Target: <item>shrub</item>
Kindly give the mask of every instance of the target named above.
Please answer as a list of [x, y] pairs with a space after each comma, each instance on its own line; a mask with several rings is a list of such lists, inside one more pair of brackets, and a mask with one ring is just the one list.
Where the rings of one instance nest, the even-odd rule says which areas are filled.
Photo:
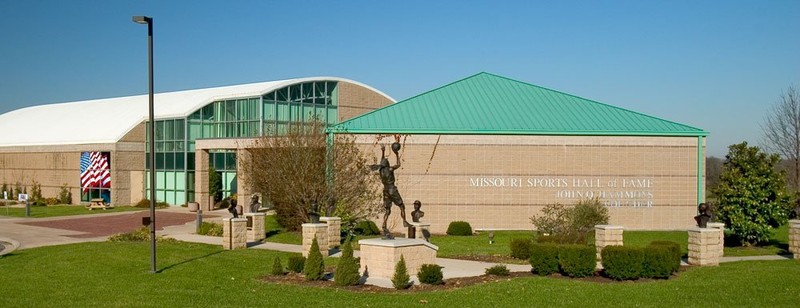
[[299, 273], [303, 272], [305, 261], [306, 263], [306, 258], [301, 255], [295, 255], [290, 257], [289, 257], [287, 265], [288, 270], [295, 273]]
[[408, 289], [411, 285], [410, 277], [407, 271], [406, 263], [402, 254], [400, 259], [397, 263], [395, 267], [395, 272], [391, 280], [393, 285], [396, 289]]
[[[134, 207], [141, 208], [150, 208], [149, 199], [144, 198], [146, 199], [142, 199], [134, 205], [136, 206]], [[165, 208], [169, 207], [169, 204], [165, 202], [156, 202], [155, 207], [158, 208]]]
[[305, 262], [303, 272], [305, 279], [311, 281], [320, 280], [323, 278], [324, 270], [324, 262], [318, 243], [316, 236], [315, 236], [312, 242], [308, 257]]
[[274, 276], [284, 275], [285, 274], [284, 269], [281, 262], [280, 257], [275, 257], [271, 270], [270, 274]]
[[561, 274], [571, 277], [588, 277], [594, 275], [596, 264], [596, 252], [595, 247], [583, 245], [564, 245], [558, 248], [558, 262]]
[[554, 244], [537, 244], [531, 244], [530, 251], [531, 256], [529, 260], [532, 267], [532, 271], [542, 276], [544, 276], [558, 272], [559, 268], [558, 259], [558, 246]]
[[470, 236], [473, 234], [472, 229], [469, 223], [464, 221], [454, 221], [450, 223], [446, 232], [447, 235], [462, 236]]
[[485, 274], [489, 275], [500, 276], [507, 276], [511, 273], [510, 272], [506, 265], [500, 264], [493, 266], [486, 269]]
[[511, 254], [509, 255], [513, 258], [519, 259], [526, 260], [530, 258], [530, 248], [532, 241], [528, 238], [515, 238], [511, 240], [510, 245]]
[[200, 235], [215, 236], [223, 236], [223, 226], [222, 224], [207, 222], [202, 222], [202, 223], [198, 231], [199, 236]]
[[651, 246], [663, 246], [668, 248], [671, 253], [670, 261], [671, 263], [671, 270], [673, 273], [678, 271], [680, 268], [682, 254], [681, 251], [680, 244], [670, 241], [654, 241], [649, 244]]
[[382, 233], [378, 227], [373, 221], [369, 220], [362, 220], [357, 223], [354, 229], [355, 233], [359, 235], [363, 235], [367, 236], [374, 235], [379, 235]]
[[41, 184], [34, 180], [31, 185], [31, 193], [29, 197], [29, 200], [36, 205], [40, 205], [38, 204], [43, 198], [41, 191]]
[[342, 246], [342, 255], [339, 259], [334, 276], [334, 281], [336, 285], [345, 286], [358, 285], [360, 278], [359, 271], [360, 267], [353, 255], [353, 250], [349, 237]]
[[544, 233], [554, 237], [553, 240], [559, 243], [578, 243], [585, 244], [590, 235], [593, 231], [595, 225], [602, 224], [607, 224], [609, 218], [608, 209], [600, 203], [598, 198], [581, 200], [573, 206], [565, 206], [557, 203], [545, 206], [540, 216], [536, 216], [529, 218], [540, 233]]
[[[115, 234], [109, 237], [107, 241], [114, 242], [144, 242], [150, 240], [150, 232], [149, 228], [145, 226], [130, 232], [126, 233], [121, 233]], [[177, 242], [177, 240], [170, 238], [166, 238], [161, 236], [157, 236], [156, 241], [159, 242]]]
[[673, 272], [673, 264], [672, 259], [674, 255], [668, 246], [652, 245], [643, 248], [643, 259], [641, 277], [648, 278], [668, 278]]
[[48, 198], [46, 198], [42, 201], [46, 204], [44, 205], [56, 205], [60, 203], [59, 200], [60, 199], [50, 197]]
[[444, 284], [443, 278], [442, 267], [436, 264], [423, 264], [420, 268], [417, 274], [418, 280], [422, 283], [433, 285], [439, 285]]
[[634, 280], [641, 277], [643, 260], [644, 256], [642, 248], [623, 246], [607, 246], [601, 251], [602, 263], [605, 274], [610, 278], [617, 280]]
[[540, 235], [535, 238], [535, 242], [538, 243], [554, 243], [556, 244], [561, 242], [561, 238], [551, 235]]
[[61, 186], [58, 198], [60, 204], [72, 204], [72, 195], [66, 183], [65, 183]]

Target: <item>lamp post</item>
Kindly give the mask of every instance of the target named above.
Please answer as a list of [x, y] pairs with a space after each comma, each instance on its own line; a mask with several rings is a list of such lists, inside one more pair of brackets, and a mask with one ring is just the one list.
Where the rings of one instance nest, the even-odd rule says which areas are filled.
[[151, 246], [151, 255], [150, 253], [151, 264], [150, 273], [156, 273], [156, 245], [155, 222], [155, 189], [156, 185], [155, 180], [155, 151], [154, 98], [153, 75], [153, 18], [145, 16], [133, 16], [132, 21], [139, 24], [147, 24], [148, 28], [148, 59], [149, 99], [149, 120], [148, 124], [149, 152], [148, 159], [150, 163], [149, 169], [150, 197], [149, 195], [150, 215], [150, 219], [149, 223]]

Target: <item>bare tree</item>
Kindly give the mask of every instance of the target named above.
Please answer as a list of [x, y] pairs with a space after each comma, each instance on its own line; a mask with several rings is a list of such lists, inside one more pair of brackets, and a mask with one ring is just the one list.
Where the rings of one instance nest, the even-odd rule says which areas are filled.
[[796, 192], [800, 190], [800, 94], [794, 87], [790, 86], [780, 97], [778, 101], [773, 105], [762, 126], [765, 138], [765, 148], [770, 151], [780, 155], [785, 159], [793, 163], [793, 169], [789, 173], [794, 175], [789, 181]]
[[249, 150], [249, 159], [243, 162], [244, 166], [249, 172], [248, 182], [252, 191], [262, 193], [266, 202], [271, 202], [275, 209], [280, 223], [289, 230], [298, 230], [301, 224], [307, 222], [314, 203], [318, 205], [318, 211], [330, 215], [346, 216], [343, 220], [361, 219], [374, 214], [380, 208], [375, 202], [378, 198], [376, 186], [369, 173], [366, 160], [356, 145], [353, 137], [337, 135], [328, 145], [328, 136], [324, 133], [325, 124], [318, 120], [304, 125], [293, 125], [286, 136], [265, 136], [258, 139], [255, 146]]

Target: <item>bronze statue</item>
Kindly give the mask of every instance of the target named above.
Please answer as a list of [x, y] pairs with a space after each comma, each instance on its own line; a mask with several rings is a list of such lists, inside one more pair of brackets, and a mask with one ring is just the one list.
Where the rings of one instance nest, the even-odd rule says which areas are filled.
[[237, 202], [236, 199], [231, 199], [230, 202], [228, 209], [228, 210], [233, 216], [233, 218], [238, 218]]
[[420, 200], [415, 200], [413, 204], [414, 204], [414, 211], [411, 212], [412, 220], [412, 222], [419, 222], [419, 219], [424, 216], [424, 212], [420, 210], [421, 204]]
[[251, 213], [257, 213], [261, 206], [261, 204], [259, 201], [259, 197], [257, 194], [253, 194], [251, 198], [251, 202], [249, 206], [249, 209]]
[[385, 210], [385, 212], [382, 226], [384, 235], [384, 239], [394, 239], [387, 227], [387, 220], [391, 213], [392, 202], [400, 208], [400, 212], [404, 227], [409, 227], [410, 225], [406, 220], [404, 203], [396, 186], [395, 185], [395, 178], [394, 171], [400, 167], [399, 153], [400, 147], [400, 143], [395, 141], [392, 145], [392, 150], [395, 154], [396, 158], [396, 165], [390, 166], [389, 162], [385, 155], [385, 145], [381, 145], [381, 150], [382, 152], [380, 164], [370, 166], [371, 169], [378, 171], [383, 185], [383, 203]]
[[310, 222], [311, 223], [320, 223], [320, 215], [318, 211], [318, 203], [316, 202], [312, 202], [311, 209], [311, 210], [308, 214]]
[[698, 215], [694, 217], [697, 223], [698, 227], [703, 228], [707, 228], [707, 223], [713, 218], [713, 214], [709, 205], [705, 203], [700, 203], [698, 206]]

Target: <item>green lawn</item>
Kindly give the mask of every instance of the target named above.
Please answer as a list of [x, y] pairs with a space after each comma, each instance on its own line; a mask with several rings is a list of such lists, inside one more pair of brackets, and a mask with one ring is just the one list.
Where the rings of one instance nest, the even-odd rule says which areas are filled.
[[[510, 243], [513, 238], [533, 238], [533, 231], [494, 231], [494, 243], [489, 244], [488, 236], [488, 232], [481, 232], [475, 235], [469, 236], [459, 236], [437, 235], [432, 236], [430, 241], [439, 247], [437, 255], [440, 257], [459, 257], [481, 255], [506, 256], [510, 256]], [[509, 257], [508, 261], [512, 263], [514, 259]], [[527, 261], [521, 260], [522, 264]]]
[[726, 247], [724, 247], [724, 256], [748, 256], [767, 255], [788, 254], [788, 240], [789, 226], [787, 224], [774, 230], [768, 242], [758, 246], [748, 247], [729, 247], [729, 245], [737, 245], [738, 243], [726, 243]]
[[[128, 206], [117, 206], [112, 209], [105, 209], [107, 210], [98, 209], [90, 210], [83, 206], [79, 205], [53, 205], [49, 206], [30, 206], [30, 217], [38, 218], [64, 216], [91, 214], [112, 213], [117, 212], [138, 211], [145, 210], [147, 209]], [[0, 216], [25, 217], [25, 207], [4, 207], [6, 206], [0, 208]]]
[[284, 263], [291, 254], [257, 249], [225, 251], [216, 245], [181, 243], [158, 243], [158, 274], [149, 274], [149, 243], [117, 243], [104, 242], [67, 245], [18, 250], [0, 259], [0, 283], [3, 287], [2, 307], [118, 307], [237, 307], [256, 306], [289, 307], [321, 306], [328, 307], [406, 307], [419, 305], [424, 302], [435, 307], [603, 306], [607, 307], [634, 306], [692, 306], [700, 304], [716, 306], [764, 306], [785, 307], [794, 306], [800, 291], [800, 261], [792, 260], [725, 263], [717, 267], [692, 267], [671, 280], [640, 283], [629, 282], [604, 284], [540, 277], [517, 278], [449, 291], [423, 292], [394, 291], [387, 293], [363, 293], [333, 288], [321, 288], [262, 282], [258, 279], [269, 271], [274, 257], [280, 256]]

